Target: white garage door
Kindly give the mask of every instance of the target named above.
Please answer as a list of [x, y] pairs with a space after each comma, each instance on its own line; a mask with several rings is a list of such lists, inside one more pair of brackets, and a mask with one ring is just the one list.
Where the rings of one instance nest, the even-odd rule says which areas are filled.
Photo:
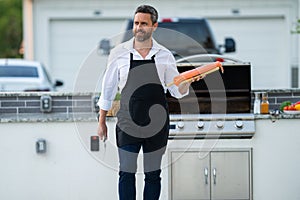
[[251, 62], [252, 66], [252, 85], [253, 89], [264, 88], [286, 88], [290, 87], [290, 78], [289, 43], [289, 30], [284, 17], [278, 16], [278, 17], [234, 18], [228, 18], [222, 19], [218, 18], [209, 20], [219, 44], [222, 44], [225, 37], [231, 36], [235, 39], [237, 47], [237, 53], [227, 55], [246, 61]]
[[95, 85], [96, 79], [98, 79], [101, 72], [100, 68], [106, 65], [106, 56], [94, 54], [94, 62], [89, 61], [89, 68], [82, 70], [81, 68], [83, 62], [97, 46], [101, 39], [113, 37], [121, 31], [121, 26], [125, 21], [121, 19], [77, 20], [79, 19], [71, 19], [69, 20], [50, 20], [50, 55], [51, 61], [50, 65], [53, 76], [64, 81], [64, 86], [60, 91], [75, 91], [74, 85], [77, 80], [78, 73], [87, 73], [83, 76], [80, 76], [86, 78], [85, 82], [81, 80], [80, 84], [84, 90], [91, 90]]

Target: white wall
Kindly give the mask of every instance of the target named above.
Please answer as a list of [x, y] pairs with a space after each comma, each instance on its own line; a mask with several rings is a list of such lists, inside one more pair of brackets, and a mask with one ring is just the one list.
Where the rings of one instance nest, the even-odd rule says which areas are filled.
[[[117, 172], [106, 167], [92, 157], [82, 144], [77, 133], [75, 123], [7, 123], [1, 124], [0, 155], [1, 160], [0, 171], [0, 199], [19, 200], [19, 199], [28, 200], [36, 199], [51, 200], [80, 200], [87, 199], [91, 200], [95, 199], [117, 199], [117, 186], [114, 184], [117, 180]], [[35, 141], [40, 138], [44, 138], [47, 142], [47, 154], [37, 154], [35, 151]]]
[[[115, 119], [109, 121], [109, 138], [105, 152], [102, 142], [100, 152], [91, 153], [88, 149], [90, 135], [94, 135], [97, 127], [96, 122], [80, 122], [20, 123], [0, 123], [1, 132], [0, 139], [0, 156], [1, 160], [0, 171], [0, 199], [19, 200], [30, 200], [35, 199], [52, 200], [113, 199], [117, 199], [117, 185], [118, 177], [117, 168], [118, 164], [115, 144], [114, 131]], [[253, 198], [279, 200], [285, 199], [296, 200], [300, 199], [300, 180], [297, 172], [300, 167], [299, 146], [300, 136], [299, 132], [300, 126], [299, 119], [281, 119], [273, 123], [269, 119], [256, 121], [256, 133], [252, 139], [216, 140], [173, 140], [169, 141], [168, 151], [179, 148], [205, 148], [213, 144], [213, 148], [253, 148]], [[168, 200], [168, 158], [165, 154], [163, 165], [162, 200]], [[35, 141], [40, 138], [47, 139], [47, 154], [35, 154]], [[141, 198], [143, 183], [143, 175], [139, 173], [137, 182], [138, 188], [138, 199]]]
[[300, 126], [299, 119], [279, 120], [274, 123], [268, 120], [257, 121], [257, 133], [255, 139], [253, 142], [253, 181], [254, 199], [272, 199], [276, 200], [285, 199], [294, 199], [292, 200], [300, 199], [300, 181], [299, 176], [295, 173], [300, 167], [300, 159], [299, 154], [300, 150], [299, 139], [299, 130]]

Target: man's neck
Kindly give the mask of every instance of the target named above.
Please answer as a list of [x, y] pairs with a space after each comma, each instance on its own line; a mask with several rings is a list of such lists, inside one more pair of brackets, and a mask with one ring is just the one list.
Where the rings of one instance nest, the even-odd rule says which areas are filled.
[[149, 53], [152, 47], [152, 39], [151, 39], [141, 42], [134, 40], [134, 49], [139, 52], [141, 56], [145, 59], [146, 57]]

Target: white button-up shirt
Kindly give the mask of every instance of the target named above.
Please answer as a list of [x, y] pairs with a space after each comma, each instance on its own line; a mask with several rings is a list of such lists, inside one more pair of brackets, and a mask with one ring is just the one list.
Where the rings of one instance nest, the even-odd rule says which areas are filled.
[[[133, 47], [134, 38], [117, 46], [111, 51], [108, 60], [107, 68], [103, 80], [101, 94], [100, 98], [98, 102], [100, 109], [105, 110], [109, 110], [111, 107], [116, 95], [117, 91], [121, 92], [124, 87], [126, 83], [130, 67], [130, 53], [134, 54], [133, 55], [133, 60], [142, 60], [144, 59]], [[166, 94], [169, 89], [170, 94], [176, 98], [180, 98], [188, 94], [188, 92], [183, 95], [178, 91], [178, 87], [174, 85], [167, 87], [167, 84], [173, 82], [173, 78], [179, 74], [176, 66], [176, 62], [172, 54], [169, 50], [164, 47], [160, 45], [153, 39], [153, 45], [150, 51], [146, 57], [145, 60], [151, 59], [152, 56], [155, 55], [155, 62], [159, 78], [164, 89]]]

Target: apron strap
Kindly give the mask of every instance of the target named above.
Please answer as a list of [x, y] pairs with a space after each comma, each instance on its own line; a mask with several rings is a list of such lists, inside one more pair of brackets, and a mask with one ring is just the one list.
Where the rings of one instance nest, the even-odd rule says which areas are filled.
[[151, 58], [152, 61], [155, 62], [154, 60], [155, 56], [155, 53]]
[[[133, 59], [133, 53], [130, 53], [130, 61], [134, 60]], [[155, 53], [151, 58], [152, 61], [154, 61], [155, 55]]]
[[134, 60], [133, 59], [133, 55], [134, 54], [130, 53], [130, 61]]

